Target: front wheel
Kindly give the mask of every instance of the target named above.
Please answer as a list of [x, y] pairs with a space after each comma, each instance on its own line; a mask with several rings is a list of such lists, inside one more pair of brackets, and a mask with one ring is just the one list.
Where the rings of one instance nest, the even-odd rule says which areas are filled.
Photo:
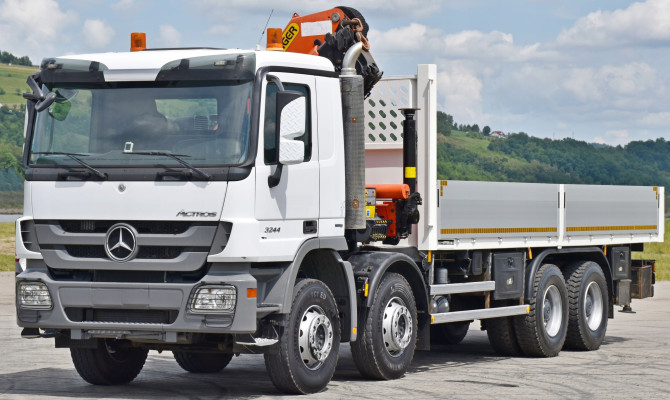
[[370, 308], [359, 314], [360, 318], [358, 325], [361, 330], [358, 338], [351, 346], [353, 359], [360, 373], [365, 377], [375, 379], [395, 379], [404, 375], [412, 361], [416, 346], [417, 334], [417, 311], [415, 301], [410, 286], [404, 277], [396, 273], [386, 273], [374, 294], [374, 299]]
[[265, 355], [266, 367], [273, 383], [280, 391], [290, 394], [305, 394], [319, 392], [327, 386], [334, 373], [337, 362], [340, 342], [340, 324], [337, 307], [333, 295], [325, 284], [318, 280], [306, 279], [298, 282], [295, 287], [291, 313], [287, 316], [285, 325], [279, 337], [279, 342], [272, 346]]
[[122, 347], [120, 343], [114, 340], [102, 340], [98, 340], [96, 348], [71, 348], [70, 350], [73, 363], [77, 371], [82, 378], [89, 383], [96, 385], [115, 385], [128, 383], [135, 379], [142, 369], [148, 354], [148, 350], [144, 349], [128, 347]]
[[525, 355], [537, 357], [553, 357], [558, 355], [564, 344], [566, 338], [568, 311], [567, 291], [563, 275], [558, 267], [552, 264], [545, 264], [540, 267], [533, 283], [535, 294], [529, 303], [530, 311], [526, 316], [515, 317], [515, 330], [520, 348]]
[[569, 315], [567, 335], [565, 349], [584, 350], [595, 350], [599, 348], [605, 336], [608, 320], [608, 290], [604, 274], [599, 265], [590, 261], [572, 264], [565, 272], [569, 302]]

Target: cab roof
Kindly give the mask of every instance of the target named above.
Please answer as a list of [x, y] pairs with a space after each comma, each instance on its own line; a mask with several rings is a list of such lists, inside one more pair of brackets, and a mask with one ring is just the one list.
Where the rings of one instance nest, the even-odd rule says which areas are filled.
[[[94, 62], [105, 66], [104, 73], [106, 81], [139, 81], [154, 80], [160, 71], [168, 64], [177, 62], [181, 60], [205, 57], [215, 59], [217, 55], [226, 60], [239, 55], [248, 55], [254, 57], [256, 70], [268, 66], [278, 66], [310, 69], [333, 72], [334, 68], [331, 62], [324, 57], [280, 51], [225, 49], [212, 49], [200, 48], [198, 49], [168, 49], [148, 50], [133, 52], [117, 52], [71, 55], [60, 56], [55, 59], [59, 62], [71, 60], [75, 62]], [[44, 59], [42, 64], [44, 68], [53, 59]]]

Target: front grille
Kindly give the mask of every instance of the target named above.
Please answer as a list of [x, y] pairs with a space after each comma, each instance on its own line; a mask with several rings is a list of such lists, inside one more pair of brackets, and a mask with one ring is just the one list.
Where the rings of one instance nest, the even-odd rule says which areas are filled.
[[68, 319], [74, 322], [95, 322], [118, 323], [165, 324], [173, 324], [178, 315], [179, 310], [145, 310], [103, 309], [69, 307], [64, 309]]
[[195, 283], [201, 280], [207, 273], [211, 265], [207, 264], [195, 271], [148, 271], [126, 270], [56, 269], [52, 268], [48, 268], [49, 274], [51, 279], [57, 281], [98, 282], [149, 283]]
[[[177, 258], [185, 248], [173, 247], [149, 246], [141, 246], [136, 257], [138, 259], [161, 259], [168, 260]], [[106, 258], [107, 256], [103, 246], [89, 245], [69, 245], [64, 247], [69, 255], [76, 258]], [[207, 251], [207, 249], [205, 248], [200, 251]]]
[[[37, 242], [48, 266], [57, 269], [100, 270], [114, 268], [129, 270], [195, 271], [204, 265], [208, 254], [220, 253], [224, 249], [231, 231], [232, 224], [228, 222], [206, 221], [153, 221], [51, 220], [35, 220], [33, 228]], [[121, 238], [107, 238], [111, 227], [121, 222], [132, 226], [131, 230], [137, 231], [134, 245], [137, 252], [133, 258], [125, 263], [115, 263], [105, 252], [105, 241]]]
[[[132, 226], [141, 234], [180, 234], [186, 232], [192, 225], [205, 225], [208, 223], [195, 223], [184, 221], [127, 221], [127, 223]], [[62, 220], [58, 222], [63, 230], [69, 233], [106, 233], [113, 225], [123, 221], [87, 220]]]

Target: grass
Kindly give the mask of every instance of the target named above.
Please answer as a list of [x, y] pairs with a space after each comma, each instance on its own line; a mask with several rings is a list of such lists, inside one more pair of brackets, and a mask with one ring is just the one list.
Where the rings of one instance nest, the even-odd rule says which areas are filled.
[[23, 191], [0, 191], [0, 214], [21, 214], [23, 206]]
[[0, 223], [0, 271], [15, 271], [15, 227], [14, 223]]
[[666, 219], [665, 226], [665, 241], [661, 243], [647, 243], [644, 248], [644, 252], [633, 252], [632, 257], [635, 259], [651, 259], [656, 260], [656, 279], [660, 281], [662, 280], [666, 281], [670, 279], [670, 220]]
[[26, 82], [27, 78], [29, 75], [38, 71], [37, 67], [16, 66], [14, 65], [10, 66], [6, 64], [0, 64], [0, 86], [3, 90], [5, 94], [0, 94], [0, 104], [7, 105], [18, 105], [25, 104], [25, 100], [22, 96], [23, 92], [29, 92], [30, 90]]

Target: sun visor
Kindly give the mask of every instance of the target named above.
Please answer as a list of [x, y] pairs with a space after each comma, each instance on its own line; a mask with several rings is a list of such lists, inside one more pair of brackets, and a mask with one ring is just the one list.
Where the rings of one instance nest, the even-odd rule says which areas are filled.
[[61, 58], [44, 58], [41, 64], [40, 80], [44, 83], [88, 83], [105, 82], [104, 72], [108, 70], [107, 66], [97, 61], [84, 60]]
[[242, 54], [226, 54], [179, 59], [165, 64], [161, 69], [155, 81], [205, 80], [253, 80], [255, 71], [255, 54], [251, 53], [246, 53]]

